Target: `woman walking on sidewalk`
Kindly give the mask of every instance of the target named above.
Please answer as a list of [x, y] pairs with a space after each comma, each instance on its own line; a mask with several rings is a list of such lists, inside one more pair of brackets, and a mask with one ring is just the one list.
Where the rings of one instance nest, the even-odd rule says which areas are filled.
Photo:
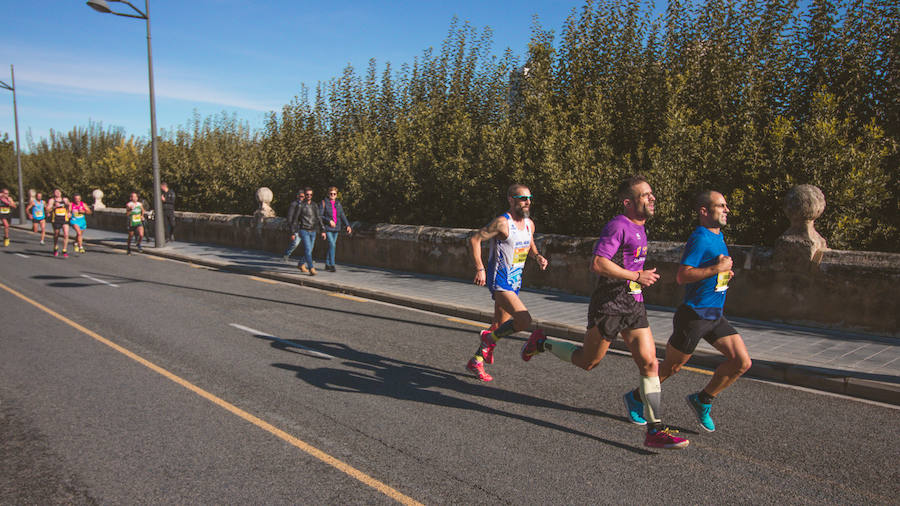
[[337, 199], [338, 192], [337, 187], [333, 186], [328, 188], [328, 198], [322, 201], [320, 208], [320, 213], [323, 219], [325, 232], [328, 242], [328, 248], [325, 263], [325, 271], [336, 272], [335, 263], [335, 257], [336, 243], [341, 229], [344, 228], [348, 235], [352, 233], [352, 229], [342, 207], [341, 203]]

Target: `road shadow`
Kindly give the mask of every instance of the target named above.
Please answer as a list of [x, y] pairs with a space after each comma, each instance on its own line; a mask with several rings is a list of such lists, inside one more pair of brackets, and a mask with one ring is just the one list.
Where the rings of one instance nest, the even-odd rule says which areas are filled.
[[[175, 288], [258, 301], [297, 308], [302, 308], [339, 314], [387, 321], [462, 333], [469, 335], [473, 332], [469, 329], [456, 326], [439, 324], [380, 315], [353, 310], [346, 310], [332, 307], [315, 305], [285, 300], [256, 296], [173, 283], [169, 283], [153, 280], [122, 276], [114, 276], [107, 273], [86, 271], [85, 274], [92, 275], [118, 285], [133, 283], [144, 283], [171, 288]], [[77, 283], [63, 280], [82, 280], [80, 276], [65, 276], [35, 275], [30, 277], [36, 280], [55, 281], [46, 285], [57, 288], [79, 288], [97, 286], [96, 284], [81, 282]], [[243, 276], [245, 275], [225, 269], [209, 268], [215, 271], [236, 276]]]
[[[542, 419], [496, 408], [468, 400], [464, 397], [478, 397], [486, 399], [602, 417], [625, 423], [625, 418], [593, 409], [577, 408], [537, 397], [492, 387], [480, 382], [476, 383], [462, 379], [469, 377], [462, 374], [360, 351], [341, 343], [300, 340], [284, 340], [265, 335], [255, 335], [259, 339], [271, 341], [274, 348], [306, 355], [302, 350], [293, 350], [289, 343], [343, 360], [341, 364], [352, 369], [329, 367], [305, 367], [296, 364], [274, 363], [273, 367], [294, 373], [296, 377], [318, 388], [331, 391], [383, 396], [398, 400], [413, 401], [432, 405], [473, 411], [518, 420], [538, 426], [589, 439], [613, 447], [641, 455], [654, 455], [658, 453], [644, 448], [608, 439]], [[460, 396], [455, 396], [431, 389], [451, 390]]]

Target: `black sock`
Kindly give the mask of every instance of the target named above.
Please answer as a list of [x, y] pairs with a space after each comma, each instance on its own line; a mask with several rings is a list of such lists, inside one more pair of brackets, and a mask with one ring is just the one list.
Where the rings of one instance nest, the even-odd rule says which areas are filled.
[[642, 402], [640, 394], [639, 388], [635, 388], [631, 393], [634, 399], [639, 400], [637, 401]]
[[698, 395], [698, 399], [701, 403], [706, 404], [711, 404], [715, 397], [706, 393], [703, 389], [696, 395]]
[[663, 423], [661, 422], [648, 422], [647, 428], [647, 432], [649, 433], [651, 432], [655, 432], [664, 428], [665, 427]]

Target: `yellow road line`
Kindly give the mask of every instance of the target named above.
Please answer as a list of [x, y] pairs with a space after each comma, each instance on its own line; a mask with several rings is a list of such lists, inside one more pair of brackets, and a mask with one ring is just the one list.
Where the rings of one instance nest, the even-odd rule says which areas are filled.
[[469, 320], [465, 320], [456, 318], [448, 317], [447, 320], [453, 322], [474, 326], [484, 328], [488, 328], [490, 325], [479, 322], [474, 322]]
[[163, 257], [159, 257], [154, 255], [147, 255], [147, 257], [155, 260], [162, 261], [169, 261], [169, 259]]
[[330, 296], [337, 297], [349, 300], [357, 301], [362, 302], [370, 302], [370, 300], [368, 299], [358, 297], [346, 294], [340, 293], [331, 293]]
[[251, 279], [262, 282], [270, 284], [279, 284], [279, 282], [273, 280], [262, 278], [255, 276], [249, 276], [250, 278]]
[[419, 505], [422, 504], [344, 462], [339, 460], [251, 414], [231, 404], [226, 401], [130, 351], [18, 292], [0, 282], [0, 287], [8, 292], [105, 345], [202, 397], [239, 417], [287, 442], [306, 453], [367, 485], [402, 504], [409, 505]]
[[713, 375], [713, 371], [710, 371], [693, 367], [687, 366], [683, 366], [682, 369], [685, 370], [699, 373], [707, 375]]

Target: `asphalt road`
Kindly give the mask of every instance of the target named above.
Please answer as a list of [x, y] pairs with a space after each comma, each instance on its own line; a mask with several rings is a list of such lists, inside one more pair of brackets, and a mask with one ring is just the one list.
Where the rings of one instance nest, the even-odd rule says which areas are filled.
[[64, 260], [52, 257], [33, 235], [13, 229], [13, 243], [0, 254], [0, 504], [117, 503], [371, 504], [417, 501], [427, 504], [768, 503], [895, 503], [900, 492], [898, 408], [743, 378], [714, 405], [717, 433], [701, 433], [683, 398], [709, 380], [704, 372], [684, 371], [664, 385], [664, 420], [693, 441], [685, 451], [650, 450], [642, 446], [644, 430], [626, 423], [620, 395], [637, 384], [631, 358], [612, 353], [593, 372], [582, 371], [547, 354], [524, 364], [518, 357], [521, 337], [499, 343], [490, 372], [496, 380], [485, 385], [469, 377], [462, 368], [476, 346], [478, 326], [438, 315], [240, 275], [98, 247]]

